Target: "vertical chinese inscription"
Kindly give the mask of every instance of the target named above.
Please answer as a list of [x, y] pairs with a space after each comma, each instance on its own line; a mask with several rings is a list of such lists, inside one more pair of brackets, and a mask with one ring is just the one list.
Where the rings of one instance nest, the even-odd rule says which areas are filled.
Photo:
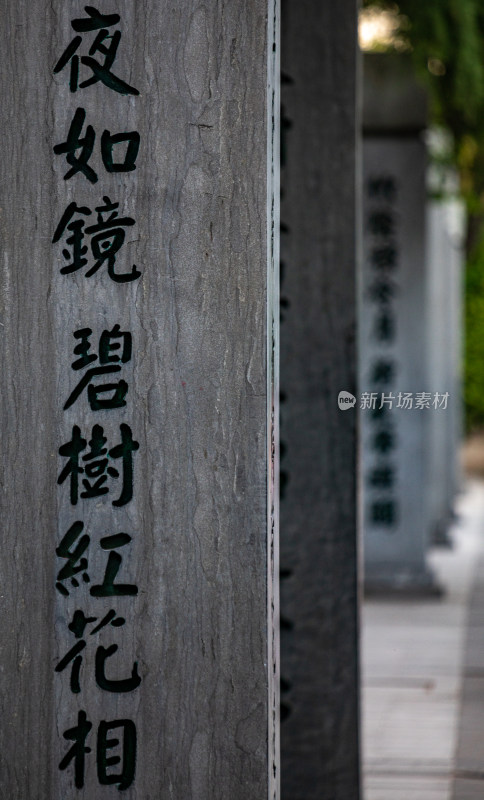
[[[126, 124], [125, 103], [133, 115], [140, 93], [118, 64], [124, 32], [123, 17], [105, 8], [77, 4], [63, 13], [58, 39], [61, 44], [53, 73], [63, 125], [55, 126], [52, 147], [59, 197], [67, 199], [54, 221], [51, 234], [54, 256], [56, 289], [61, 314], [70, 318], [70, 336], [59, 342], [59, 386], [64, 387], [59, 402], [58, 482], [60, 518], [56, 550], [55, 588], [57, 592], [56, 639], [59, 648], [54, 666], [60, 720], [56, 746], [61, 788], [74, 787], [81, 796], [92, 796], [93, 787], [114, 786], [121, 791], [135, 785], [138, 742], [136, 719], [137, 693], [142, 691], [143, 672], [132, 646], [135, 606], [143, 587], [136, 582], [134, 553], [140, 533], [129, 510], [135, 501], [136, 459], [140, 447], [134, 428], [132, 369], [136, 354], [136, 331], [119, 310], [132, 302], [131, 294], [144, 271], [132, 262], [126, 237], [136, 238], [136, 219], [126, 209], [133, 206], [133, 178], [142, 149], [140, 135], [132, 124]], [[64, 38], [68, 12], [69, 35]]]
[[[370, 439], [367, 446], [371, 456], [364, 477], [366, 493], [365, 516], [368, 524], [380, 527], [388, 531], [394, 528], [398, 520], [398, 503], [395, 494], [396, 470], [395, 455], [397, 431], [392, 411], [398, 376], [398, 366], [394, 352], [394, 345], [397, 334], [397, 324], [395, 301], [399, 289], [397, 280], [399, 261], [398, 218], [396, 206], [398, 195], [398, 182], [396, 176], [387, 172], [370, 174], [365, 183], [366, 216], [366, 253], [368, 282], [364, 301], [371, 309], [371, 322], [372, 356], [364, 382], [369, 391], [363, 392], [361, 403], [364, 413], [372, 415], [368, 425]], [[407, 400], [401, 391], [397, 399], [398, 408], [405, 408]]]

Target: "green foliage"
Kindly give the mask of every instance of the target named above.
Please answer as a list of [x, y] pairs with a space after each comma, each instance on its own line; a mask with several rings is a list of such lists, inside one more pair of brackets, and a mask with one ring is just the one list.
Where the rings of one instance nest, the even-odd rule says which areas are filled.
[[484, 424], [484, 238], [474, 250], [467, 263], [465, 291], [465, 346], [464, 391], [466, 423], [468, 430], [483, 428]]

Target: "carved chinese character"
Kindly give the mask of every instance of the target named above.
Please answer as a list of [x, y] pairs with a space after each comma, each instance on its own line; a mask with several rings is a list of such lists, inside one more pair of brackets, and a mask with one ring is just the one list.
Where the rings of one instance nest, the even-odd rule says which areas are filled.
[[[69, 628], [79, 640], [56, 665], [55, 671], [60, 673], [70, 664], [72, 664], [70, 680], [70, 687], [73, 694], [81, 692], [80, 681], [80, 672], [83, 658], [81, 654], [87, 646], [87, 639], [81, 638], [89, 624], [97, 621], [97, 617], [87, 617], [79, 610], [75, 612], [73, 620]], [[106, 674], [106, 663], [118, 650], [118, 644], [113, 644], [106, 648], [101, 645], [97, 647], [95, 658], [95, 680], [100, 689], [113, 693], [124, 693], [134, 691], [142, 681], [138, 671], [138, 662], [134, 662], [130, 677], [122, 679], [110, 679]], [[124, 625], [125, 621], [123, 617], [118, 618], [112, 609], [89, 635], [93, 636], [108, 625], [119, 627]]]
[[81, 356], [72, 363], [72, 369], [77, 371], [83, 369], [89, 364], [98, 361], [99, 365], [86, 370], [78, 384], [69, 396], [64, 406], [64, 411], [73, 405], [87, 387], [89, 405], [93, 411], [121, 408], [127, 405], [125, 399], [128, 389], [128, 384], [123, 380], [107, 383], [93, 383], [95, 378], [121, 372], [121, 364], [126, 363], [131, 359], [132, 349], [132, 337], [129, 332], [121, 331], [119, 325], [115, 325], [111, 331], [104, 330], [99, 341], [98, 354], [90, 353], [92, 329], [84, 328], [75, 331], [73, 335], [79, 342], [74, 349], [74, 354]]
[[375, 339], [381, 342], [390, 342], [394, 340], [396, 333], [396, 325], [395, 316], [387, 309], [378, 314], [375, 320], [374, 330], [373, 335]]
[[[118, 785], [118, 790], [125, 790], [132, 784], [135, 777], [137, 738], [136, 727], [133, 721], [128, 719], [118, 719], [110, 721], [101, 721], [98, 727], [96, 754], [98, 780], [101, 785]], [[85, 755], [91, 752], [91, 748], [86, 745], [87, 738], [92, 728], [92, 724], [87, 718], [86, 712], [82, 710], [78, 712], [78, 724], [63, 733], [63, 737], [74, 742], [59, 764], [59, 770], [65, 770], [74, 760], [74, 775], [76, 788], [80, 789], [84, 787], [85, 771]], [[122, 731], [122, 755], [108, 755], [109, 751], [116, 750], [120, 744], [119, 738], [108, 738], [109, 731]], [[111, 769], [121, 763], [120, 771], [112, 773]]]
[[393, 269], [397, 264], [397, 259], [398, 255], [396, 249], [393, 245], [384, 245], [386, 246], [373, 248], [370, 257], [371, 265], [379, 269]]
[[391, 361], [380, 359], [374, 363], [371, 372], [371, 381], [375, 384], [390, 384], [395, 377], [395, 364]]
[[[111, 70], [116, 57], [122, 34], [119, 30], [110, 33], [109, 29], [118, 24], [120, 20], [119, 14], [102, 14], [93, 7], [86, 5], [85, 10], [89, 17], [82, 19], [75, 19], [70, 23], [75, 33], [89, 33], [98, 31], [88, 51], [88, 55], [79, 56], [78, 52], [83, 44], [83, 36], [79, 35], [74, 37], [54, 67], [54, 75], [60, 72], [70, 63], [70, 79], [69, 84], [71, 92], [86, 88], [98, 82], [123, 95], [139, 95], [138, 91], [114, 74]], [[90, 71], [90, 77], [79, 84], [79, 71], [80, 63]], [[97, 53], [105, 58], [101, 61], [94, 57]]]
[[88, 249], [85, 243], [86, 235], [90, 237], [89, 243], [94, 263], [86, 273], [86, 277], [92, 277], [105, 263], [110, 278], [115, 282], [120, 283], [136, 280], [141, 274], [134, 264], [130, 272], [120, 273], [116, 271], [116, 257], [124, 243], [126, 234], [124, 229], [136, 223], [131, 217], [118, 217], [119, 202], [112, 202], [108, 196], [103, 196], [104, 205], [95, 208], [97, 215], [97, 223], [85, 228], [85, 221], [81, 216], [88, 216], [93, 212], [87, 207], [79, 206], [74, 202], [70, 203], [59, 222], [52, 241], [55, 245], [66, 234], [65, 244], [69, 246], [62, 250], [64, 257], [68, 263], [60, 269], [61, 274], [68, 274], [78, 271], [87, 265], [89, 261], [85, 257]]
[[376, 488], [389, 488], [393, 487], [395, 479], [394, 469], [390, 466], [380, 466], [371, 470], [368, 477], [368, 481], [370, 485]]
[[393, 434], [388, 430], [378, 432], [374, 437], [373, 442], [373, 448], [377, 451], [382, 453], [386, 453], [390, 451], [395, 448], [395, 438]]
[[79, 495], [79, 475], [86, 475], [82, 482], [84, 489], [80, 494], [81, 498], [89, 499], [99, 497], [108, 493], [110, 488], [106, 485], [109, 477], [116, 479], [120, 478], [120, 472], [115, 467], [110, 465], [113, 460], [122, 459], [122, 488], [120, 496], [112, 504], [117, 507], [125, 505], [133, 498], [133, 452], [139, 449], [139, 443], [133, 439], [131, 428], [125, 424], [120, 424], [121, 442], [117, 445], [108, 450], [106, 446], [107, 440], [104, 434], [104, 429], [98, 425], [93, 426], [88, 452], [81, 458], [81, 454], [86, 449], [87, 441], [82, 437], [80, 428], [76, 425], [72, 428], [72, 439], [59, 448], [59, 454], [68, 458], [67, 462], [59, 476], [58, 481], [59, 486], [70, 476], [70, 498], [72, 506], [77, 504]]
[[[92, 155], [96, 136], [94, 129], [91, 125], [87, 125], [85, 136], [81, 136], [86, 116], [86, 110], [78, 107], [70, 125], [66, 141], [55, 145], [53, 149], [56, 154], [66, 154], [66, 159], [71, 168], [64, 176], [65, 181], [70, 179], [79, 172], [83, 174], [89, 182], [95, 184], [98, 180], [98, 175], [88, 163]], [[135, 131], [112, 134], [107, 129], [101, 135], [101, 153], [103, 164], [107, 171], [111, 173], [133, 171], [136, 167], [136, 161], [140, 144], [140, 134]], [[119, 149], [115, 146], [121, 144], [127, 144], [126, 148]], [[115, 160], [115, 152], [117, 152], [117, 160]]]
[[382, 175], [378, 176], [374, 176], [369, 178], [367, 182], [367, 190], [368, 196], [373, 198], [380, 197], [390, 202], [395, 200], [397, 189], [397, 183], [395, 179], [392, 175]]
[[383, 236], [387, 237], [393, 234], [394, 230], [394, 220], [393, 216], [390, 212], [383, 210], [378, 211], [374, 211], [369, 215], [368, 222], [368, 228], [372, 234], [379, 236]]
[[[78, 588], [80, 584], [76, 576], [82, 573], [83, 581], [89, 584], [91, 579], [87, 571], [88, 565], [87, 552], [90, 542], [90, 538], [87, 534], [81, 535], [84, 526], [81, 521], [77, 521], [68, 530], [56, 551], [57, 556], [66, 560], [66, 564], [61, 568], [57, 576], [56, 589], [66, 597], [70, 593], [64, 584], [69, 578], [73, 587]], [[131, 536], [123, 532], [101, 538], [100, 545], [103, 550], [109, 552], [105, 572], [102, 583], [91, 586], [90, 594], [95, 597], [136, 596], [138, 592], [138, 586], [131, 584], [114, 583], [122, 563], [122, 556], [116, 551], [131, 542]]]
[[370, 513], [372, 522], [375, 524], [386, 525], [390, 526], [396, 524], [397, 512], [395, 501], [377, 501], [372, 503]]

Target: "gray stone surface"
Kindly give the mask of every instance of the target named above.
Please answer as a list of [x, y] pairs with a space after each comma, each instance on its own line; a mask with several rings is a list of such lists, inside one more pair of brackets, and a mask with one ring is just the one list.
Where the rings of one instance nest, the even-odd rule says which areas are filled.
[[355, 338], [356, 186], [357, 121], [355, 115], [356, 75], [356, 3], [350, 0], [335, 3], [312, 0], [287, 0], [283, 8], [282, 62], [283, 90], [282, 204], [281, 361], [282, 388], [281, 425], [283, 494], [281, 503], [282, 701], [282, 796], [287, 800], [353, 800], [359, 798], [356, 485], [356, 410], [340, 411], [337, 403], [340, 390], [355, 392], [356, 374]]
[[[219, 4], [109, 1], [101, 11], [120, 14], [121, 41], [112, 71], [140, 91], [139, 96], [121, 95], [101, 83], [69, 92], [69, 66], [54, 76], [52, 69], [74, 35], [70, 19], [87, 17], [82, 3], [8, 1], [2, 11], [0, 66], [3, 82], [0, 116], [4, 144], [0, 206], [2, 238], [1, 328], [3, 383], [0, 411], [3, 436], [2, 481], [3, 553], [0, 568], [0, 771], [3, 796], [25, 800], [57, 800], [73, 795], [74, 763], [61, 772], [57, 766], [73, 743], [62, 734], [77, 723], [79, 709], [94, 723], [86, 744], [84, 788], [74, 794], [91, 799], [119, 797], [117, 785], [100, 786], [96, 770], [96, 739], [100, 720], [132, 719], [138, 728], [136, 781], [123, 794], [128, 799], [258, 800], [277, 796], [277, 637], [272, 624], [278, 597], [271, 579], [276, 568], [277, 492], [274, 463], [277, 383], [273, 384], [277, 337], [272, 309], [277, 307], [277, 159], [271, 160], [278, 143], [277, 48], [274, 37], [277, 2]], [[115, 268], [126, 273], [135, 263], [142, 274], [139, 280], [120, 284], [110, 280], [105, 264], [89, 279], [86, 269], [62, 275], [64, 240], [52, 245], [53, 232], [70, 201], [94, 210], [105, 195], [119, 203], [119, 214], [133, 218]], [[94, 423], [103, 426], [109, 449], [120, 442], [120, 424], [129, 425], [140, 448], [134, 455], [134, 498], [120, 507], [112, 506], [123, 481], [109, 477], [110, 494], [71, 503], [68, 479], [58, 487], [56, 480], [67, 460], [57, 450], [70, 441], [75, 425], [89, 441]], [[117, 325], [133, 334], [133, 356], [121, 369], [129, 388], [124, 408], [92, 412], [85, 390], [67, 411], [62, 406], [86, 370], [72, 371], [74, 330], [91, 327], [94, 353], [101, 334]], [[91, 581], [69, 589], [68, 598], [55, 591], [55, 577], [64, 562], [54, 553], [66, 531], [79, 520], [90, 538], [88, 571]], [[127, 622], [122, 628], [107, 627], [91, 639], [87, 628], [78, 695], [68, 686], [72, 664], [57, 674], [53, 669], [77, 640], [67, 626], [76, 609], [99, 620], [111, 608]], [[68, 164], [52, 147], [64, 142], [77, 108], [87, 110], [81, 136], [96, 135], [90, 164], [100, 176], [92, 185], [81, 172], [65, 181]], [[108, 552], [99, 547], [102, 536], [128, 532], [133, 541], [118, 552], [123, 558], [117, 581], [139, 586], [137, 597], [93, 598], [89, 588], [102, 582]], [[99, 156], [102, 131], [140, 133], [141, 145], [135, 171], [107, 173]], [[105, 667], [111, 680], [128, 679], [136, 660], [142, 681], [135, 691], [119, 694], [100, 689], [94, 678], [96, 648], [120, 645]], [[81, 80], [92, 73], [81, 63]], [[121, 469], [121, 462], [112, 455], [111, 466]]]

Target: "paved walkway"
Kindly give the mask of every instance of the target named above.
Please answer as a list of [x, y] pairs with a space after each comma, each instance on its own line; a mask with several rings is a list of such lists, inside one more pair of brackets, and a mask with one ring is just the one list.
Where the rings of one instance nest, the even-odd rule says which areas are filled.
[[439, 582], [447, 591], [442, 599], [386, 601], [379, 599], [365, 601], [362, 628], [364, 800], [484, 800], [484, 483], [471, 482], [457, 504], [458, 519], [452, 531], [455, 547], [451, 550], [434, 550], [429, 557]]

